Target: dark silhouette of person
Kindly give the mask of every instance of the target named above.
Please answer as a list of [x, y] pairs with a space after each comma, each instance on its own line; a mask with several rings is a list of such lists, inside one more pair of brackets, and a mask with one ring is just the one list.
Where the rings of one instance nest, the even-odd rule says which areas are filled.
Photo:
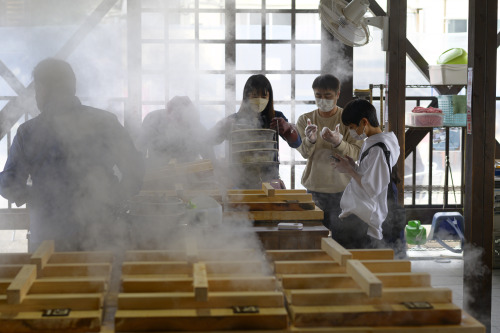
[[55, 240], [56, 250], [71, 251], [95, 249], [112, 240], [104, 237], [114, 237], [115, 215], [128, 199], [140, 190], [144, 173], [144, 162], [141, 155], [135, 147], [131, 138], [116, 116], [109, 112], [83, 105], [76, 96], [76, 77], [68, 62], [52, 58], [41, 61], [34, 69], [33, 74], [37, 106], [42, 114], [20, 125], [14, 138], [4, 170], [0, 175], [0, 194], [20, 206], [26, 203], [30, 214], [29, 252], [34, 251], [43, 240]]

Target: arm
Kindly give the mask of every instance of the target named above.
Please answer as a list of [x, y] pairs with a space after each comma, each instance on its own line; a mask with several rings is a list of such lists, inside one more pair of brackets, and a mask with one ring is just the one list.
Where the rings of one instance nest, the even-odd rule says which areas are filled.
[[232, 127], [234, 123], [234, 117], [229, 116], [217, 122], [215, 126], [211, 128], [208, 132], [208, 142], [212, 145], [216, 145], [220, 144], [228, 138]]
[[299, 134], [300, 137], [304, 139], [301, 140], [302, 143], [297, 149], [303, 157], [303, 158], [308, 159], [313, 153], [315, 149], [315, 143], [311, 143], [311, 142], [307, 137], [305, 133], [305, 129], [307, 125], [307, 121], [306, 117], [302, 115], [297, 121], [297, 125], [296, 126], [298, 130]]
[[295, 125], [289, 123], [286, 117], [280, 113], [280, 115], [272, 119], [270, 123], [270, 128], [278, 131], [280, 136], [286, 141], [291, 148], [297, 148], [301, 145], [302, 141], [297, 129]]
[[14, 139], [9, 151], [9, 156], [5, 165], [4, 171], [0, 173], [0, 194], [7, 199], [15, 202], [18, 207], [29, 201], [29, 186], [27, 185], [27, 181], [29, 174], [27, 161], [24, 156], [24, 152], [22, 146], [22, 136], [20, 135], [18, 130], [16, 137]]

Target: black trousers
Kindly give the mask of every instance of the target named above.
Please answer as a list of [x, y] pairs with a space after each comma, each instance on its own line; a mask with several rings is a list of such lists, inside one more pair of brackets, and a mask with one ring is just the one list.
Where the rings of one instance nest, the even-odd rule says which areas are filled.
[[352, 214], [344, 218], [338, 220], [340, 221], [334, 225], [334, 229], [332, 231], [332, 237], [342, 246], [347, 249], [364, 249], [383, 248], [387, 248], [387, 246], [383, 240], [379, 240], [368, 235], [367, 236], [368, 225], [356, 215]]
[[338, 215], [339, 216], [341, 212], [340, 201], [344, 192], [332, 193], [324, 193], [311, 191], [307, 191], [312, 194], [312, 197], [314, 202], [324, 213], [323, 225], [331, 231], [333, 232], [334, 225], [339, 221]]

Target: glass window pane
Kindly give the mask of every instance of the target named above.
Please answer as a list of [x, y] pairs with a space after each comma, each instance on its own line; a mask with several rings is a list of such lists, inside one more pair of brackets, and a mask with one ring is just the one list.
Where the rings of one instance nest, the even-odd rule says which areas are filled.
[[[303, 174], [305, 167], [305, 165], [296, 165], [295, 168], [295, 189], [305, 189], [305, 188], [301, 183], [302, 174]], [[301, 155], [298, 153], [296, 153], [296, 155]]]
[[305, 14], [298, 13], [296, 16], [296, 30], [295, 32], [297, 40], [321, 40], [321, 22], [319, 19], [318, 14], [314, 14], [304, 13]]
[[236, 70], [259, 70], [263, 67], [261, 65], [262, 53], [261, 44], [236, 44]]
[[[280, 179], [284, 182], [285, 186], [287, 189], [291, 189], [291, 165], [287, 165], [281, 164], [279, 166], [279, 171]], [[281, 159], [281, 146], [282, 148], [281, 142], [282, 141], [286, 144], [286, 142], [282, 140], [281, 140], [280, 143], [280, 161]]]
[[142, 86], [142, 97], [143, 101], [164, 101], [165, 97], [165, 92], [164, 77], [161, 75], [143, 75]]
[[236, 9], [261, 9], [262, 7], [262, 2], [259, 0], [236, 0], [235, 5]]
[[195, 17], [194, 13], [170, 13], [169, 16], [168, 34], [170, 39], [195, 39]]
[[296, 9], [317, 9], [318, 7], [319, 1], [317, 0], [295, 0], [296, 2]]
[[271, 83], [273, 89], [274, 101], [291, 101], [291, 74], [269, 74], [265, 77], [267, 77]]
[[187, 71], [195, 68], [195, 49], [194, 44], [176, 44], [170, 43], [168, 51], [169, 59], [169, 70], [174, 71], [178, 70]]
[[200, 62], [200, 70], [224, 70], [225, 66], [225, 44], [200, 44], [199, 48]]
[[291, 44], [266, 44], [266, 70], [291, 70]]
[[269, 9], [291, 9], [291, 0], [266, 0], [266, 8]]
[[174, 71], [170, 71], [167, 78], [169, 87], [168, 96], [169, 100], [176, 96], [188, 96], [194, 103], [196, 95], [196, 83], [198, 78], [195, 72], [194, 68], [190, 70], [182, 70], [182, 67]]
[[222, 13], [199, 13], [199, 20], [200, 24], [199, 29], [199, 35], [200, 39], [225, 39], [225, 18], [224, 20], [225, 15]]
[[142, 13], [141, 20], [141, 33], [143, 39], [164, 39], [164, 17], [163, 13]]
[[206, 74], [204, 75], [200, 75], [199, 90], [200, 100], [205, 101], [224, 101], [225, 97], [225, 76], [222, 74]]
[[208, 1], [200, 1], [199, 7], [202, 8], [218, 9], [222, 9], [225, 8], [225, 0], [212, 0]]
[[266, 39], [278, 39], [287, 40], [291, 39], [291, 14], [273, 13], [267, 13], [266, 16]]
[[236, 39], [261, 39], [262, 35], [261, 22], [261, 14], [257, 13], [236, 13]]
[[296, 44], [296, 70], [321, 70], [321, 46], [318, 44]]
[[297, 74], [295, 81], [295, 100], [311, 101], [315, 101], [314, 97], [314, 93], [312, 89], [312, 84], [315, 78], [320, 75], [319, 73], [317, 74]]
[[164, 67], [165, 48], [164, 44], [142, 44], [142, 63], [143, 69], [160, 69]]
[[[179, 8], [183, 9], [190, 8], [195, 8], [195, 0], [171, 0], [167, 1], [163, 0], [156, 0], [163, 3], [168, 7], [166, 8]], [[145, 0], [141, 0], [143, 1]]]

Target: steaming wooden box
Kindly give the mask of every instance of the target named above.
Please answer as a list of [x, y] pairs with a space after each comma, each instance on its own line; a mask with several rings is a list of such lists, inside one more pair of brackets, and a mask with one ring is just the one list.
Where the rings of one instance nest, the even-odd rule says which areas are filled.
[[0, 254], [0, 333], [28, 332], [97, 332], [101, 330], [103, 314], [104, 299], [109, 285], [113, 258], [110, 253], [102, 252], [54, 252], [54, 241], [46, 241], [32, 254]]
[[259, 250], [249, 249], [218, 250], [214, 248], [202, 248], [197, 240], [186, 237], [186, 249], [163, 251], [127, 251], [122, 267], [121, 291], [118, 297], [115, 319], [115, 332], [186, 331], [224, 331], [247, 330], [261, 331], [276, 330], [285, 331], [288, 327], [288, 315], [284, 305], [283, 295], [275, 279], [264, 260]]
[[453, 304], [451, 290], [444, 288], [432, 288], [430, 282], [430, 275], [426, 273], [412, 273], [410, 261], [393, 260], [393, 251], [389, 249], [363, 250], [346, 250], [332, 239], [325, 238], [322, 242], [322, 250], [309, 250], [267, 251], [267, 255], [274, 264], [275, 274], [282, 284], [292, 324], [290, 330], [294, 332], [453, 332], [485, 332], [485, 327]]

